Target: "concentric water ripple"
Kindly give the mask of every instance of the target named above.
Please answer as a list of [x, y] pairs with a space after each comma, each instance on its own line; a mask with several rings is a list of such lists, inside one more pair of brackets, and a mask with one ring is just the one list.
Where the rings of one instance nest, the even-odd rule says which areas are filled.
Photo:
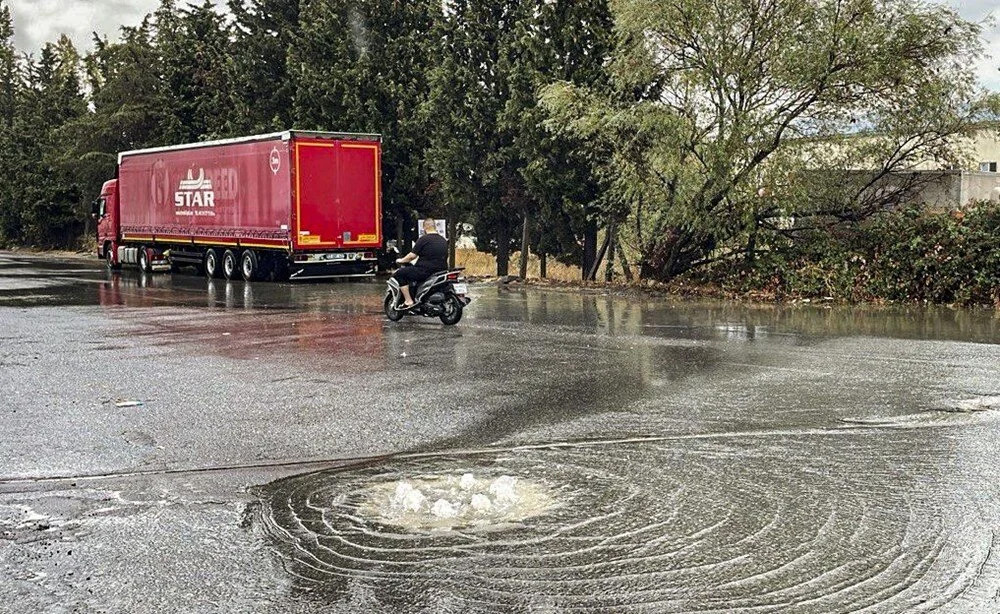
[[[934, 452], [904, 439], [887, 444], [879, 433], [841, 433], [827, 437], [753, 436], [744, 441], [669, 441], [657, 443], [597, 445], [399, 460], [387, 465], [308, 474], [278, 481], [262, 489], [263, 526], [299, 587], [344, 602], [363, 592], [387, 607], [442, 611], [593, 611], [706, 612], [711, 611], [908, 612], [932, 610], [981, 587], [983, 571], [991, 561], [993, 542], [991, 515], [978, 501], [954, 499], [955, 481], [974, 478], [949, 473], [933, 460]], [[373, 489], [402, 480], [451, 478], [469, 471], [484, 477], [510, 475], [545, 485], [557, 504], [545, 513], [498, 530], [468, 527], [450, 531], [407, 530], [385, 523], [364, 504]]]

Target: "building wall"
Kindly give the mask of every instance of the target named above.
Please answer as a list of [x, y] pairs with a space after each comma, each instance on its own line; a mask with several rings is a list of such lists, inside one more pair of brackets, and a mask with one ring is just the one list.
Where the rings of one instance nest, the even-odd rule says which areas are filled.
[[[933, 209], [950, 210], [964, 207], [973, 202], [989, 200], [1000, 202], [1000, 126], [985, 126], [970, 137], [962, 138], [959, 144], [963, 160], [957, 167], [945, 168], [938, 162], [930, 160], [917, 164], [910, 170], [901, 172], [882, 180], [891, 185], [898, 185], [916, 173], [928, 181], [913, 192], [907, 200], [911, 202], [924, 203]], [[857, 144], [856, 139], [879, 139], [879, 135], [858, 135], [807, 143], [801, 150], [805, 160], [820, 172], [830, 172], [831, 167], [840, 168], [849, 173], [862, 172], [878, 166], [878, 161], [850, 160], [849, 148]], [[979, 169], [983, 163], [996, 170], [984, 172]]]
[[963, 206], [973, 202], [991, 200], [996, 202], [1000, 202], [1000, 173], [992, 172], [980, 172], [966, 172], [962, 174], [962, 193], [960, 205]]
[[999, 171], [1000, 169], [1000, 135], [996, 129], [985, 129], [979, 131], [971, 140], [969, 147], [972, 159], [971, 164], [971, 168], [965, 169], [976, 172], [981, 172], [980, 163], [994, 163]]
[[924, 174], [933, 175], [933, 178], [914, 195], [913, 199], [918, 202], [922, 202], [932, 209], [939, 210], [951, 210], [959, 207], [963, 197], [963, 173], [959, 171], [923, 171]]
[[932, 209], [939, 210], [952, 210], [967, 206], [972, 203], [991, 200], [1000, 203], [1000, 173], [971, 171], [920, 171], [929, 177], [929, 181], [913, 194], [912, 200], [922, 202]]

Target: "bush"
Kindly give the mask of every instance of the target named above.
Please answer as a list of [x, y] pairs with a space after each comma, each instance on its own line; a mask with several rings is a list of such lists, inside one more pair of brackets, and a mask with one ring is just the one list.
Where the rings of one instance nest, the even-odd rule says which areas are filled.
[[728, 291], [772, 294], [776, 297], [828, 297], [850, 301], [920, 302], [1000, 305], [1000, 205], [986, 202], [949, 212], [932, 212], [916, 206], [876, 215], [860, 223], [823, 232], [817, 231], [772, 235], [753, 260], [738, 267], [721, 263], [691, 275], [694, 280], [718, 284]]

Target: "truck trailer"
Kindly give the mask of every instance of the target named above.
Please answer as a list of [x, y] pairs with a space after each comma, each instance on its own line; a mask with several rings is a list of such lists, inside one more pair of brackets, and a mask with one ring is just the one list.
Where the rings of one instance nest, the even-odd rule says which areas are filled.
[[117, 179], [106, 182], [94, 207], [98, 222], [97, 254], [112, 270], [129, 263], [149, 272], [192, 266], [207, 276], [249, 280], [371, 276], [375, 273], [378, 251], [382, 246], [381, 172], [381, 139], [380, 135], [287, 131], [279, 133], [126, 152], [119, 154]]

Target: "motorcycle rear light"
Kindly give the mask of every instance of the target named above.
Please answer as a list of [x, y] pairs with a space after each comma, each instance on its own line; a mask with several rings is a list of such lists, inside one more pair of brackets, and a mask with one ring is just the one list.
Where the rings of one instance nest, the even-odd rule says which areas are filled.
[[460, 276], [456, 273], [452, 274], [447, 275], [447, 280], [450, 281], [458, 281], [459, 277]]

